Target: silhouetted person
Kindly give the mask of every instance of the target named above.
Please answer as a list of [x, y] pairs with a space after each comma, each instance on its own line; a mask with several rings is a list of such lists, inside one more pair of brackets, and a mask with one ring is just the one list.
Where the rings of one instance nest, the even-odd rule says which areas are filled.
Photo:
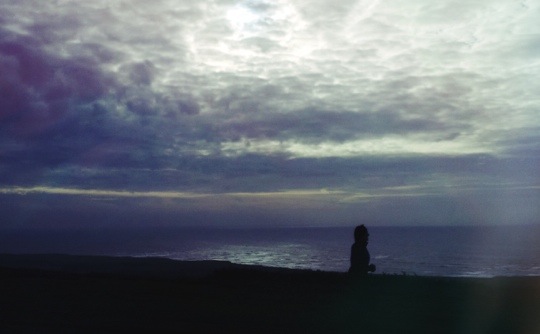
[[367, 275], [368, 272], [373, 272], [377, 269], [374, 264], [370, 264], [370, 255], [367, 249], [369, 234], [367, 229], [364, 225], [360, 225], [355, 228], [354, 233], [354, 237], [355, 241], [351, 248], [350, 263], [351, 265], [349, 271], [350, 274], [361, 275]]

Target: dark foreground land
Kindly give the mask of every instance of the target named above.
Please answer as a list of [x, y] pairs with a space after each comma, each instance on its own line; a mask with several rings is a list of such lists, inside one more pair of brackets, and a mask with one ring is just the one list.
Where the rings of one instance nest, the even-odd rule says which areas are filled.
[[39, 255], [0, 255], [0, 333], [7, 333], [321, 333], [540, 333], [540, 278], [495, 278], [491, 279], [445, 278], [375, 275], [361, 280], [353, 279], [342, 273], [335, 273], [263, 268], [235, 265], [225, 262], [180, 262], [163, 259], [145, 259]]

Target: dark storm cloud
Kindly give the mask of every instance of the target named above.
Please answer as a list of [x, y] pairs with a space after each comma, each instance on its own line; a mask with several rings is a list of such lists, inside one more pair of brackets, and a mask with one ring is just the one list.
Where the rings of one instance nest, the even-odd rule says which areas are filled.
[[[87, 117], [88, 124], [94, 121], [92, 117], [99, 114], [96, 110], [100, 99], [104, 98], [117, 84], [114, 78], [100, 69], [100, 65], [95, 59], [78, 57], [67, 59], [49, 54], [45, 51], [43, 42], [38, 38], [13, 34], [2, 30], [0, 34], [0, 70], [3, 74], [0, 78], [0, 103], [3, 107], [0, 111], [0, 122], [1, 136], [5, 142], [17, 143], [35, 150], [34, 145], [45, 147], [44, 141], [56, 141], [60, 135], [69, 139], [70, 133], [75, 134], [70, 126], [74, 117], [82, 118]], [[42, 154], [51, 153], [46, 150]]]
[[123, 72], [127, 72], [130, 80], [133, 84], [138, 85], [150, 85], [155, 77], [156, 71], [154, 65], [149, 61], [144, 61], [146, 62], [128, 64], [123, 66], [120, 70]]
[[[120, 76], [107, 69], [111, 61], [120, 57], [112, 51], [94, 44], [81, 45], [76, 55], [60, 56], [46, 46], [54, 39], [58, 44], [65, 36], [51, 34], [55, 27], [54, 23], [51, 27], [33, 26], [33, 35], [12, 32], [5, 29], [0, 30], [0, 117], [0, 137], [2, 141], [0, 163], [6, 175], [3, 182], [14, 183], [27, 183], [38, 182], [46, 169], [66, 164], [117, 166], [138, 166], [145, 160], [144, 166], [153, 166], [160, 163], [153, 151], [159, 150], [160, 144], [156, 143], [158, 132], [150, 127], [157, 123], [147, 115], [186, 114], [196, 114], [199, 110], [198, 104], [186, 94], [157, 92], [149, 88], [155, 75], [155, 68], [150, 61], [128, 63], [120, 68]], [[127, 111], [120, 114], [119, 109]]]

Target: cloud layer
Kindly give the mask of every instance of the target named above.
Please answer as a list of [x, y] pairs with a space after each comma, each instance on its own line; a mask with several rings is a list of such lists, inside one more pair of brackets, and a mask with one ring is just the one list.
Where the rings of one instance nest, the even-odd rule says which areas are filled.
[[201, 2], [162, 0], [155, 1], [127, 0], [81, 2], [77, 1], [6, 0], [0, 6], [0, 188], [5, 189], [44, 187], [114, 191], [170, 191], [212, 194], [216, 193], [296, 191], [327, 188], [339, 192], [379, 194], [389, 187], [411, 187], [452, 197], [450, 189], [517, 189], [538, 184], [540, 60], [536, 56], [540, 50], [540, 5], [532, 1], [476, 1], [470, 5], [450, 0], [434, 3], [419, 0], [388, 4], [376, 0], [344, 1], [338, 4], [321, 1], [214, 0]]

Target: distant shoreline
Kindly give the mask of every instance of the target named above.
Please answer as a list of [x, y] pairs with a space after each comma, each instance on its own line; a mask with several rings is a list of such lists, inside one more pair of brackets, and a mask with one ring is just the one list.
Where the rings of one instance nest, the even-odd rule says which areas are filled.
[[[285, 272], [292, 273], [319, 272], [346, 276], [346, 272], [314, 270], [256, 265], [241, 264], [220, 260], [177, 260], [164, 257], [143, 257], [121, 256], [90, 255], [54, 254], [18, 254], [0, 253], [0, 268], [11, 269], [39, 270], [43, 271], [82, 274], [103, 274], [142, 277], [167, 278], [203, 278], [224, 270], [244, 270], [270, 272]], [[464, 279], [482, 279], [540, 277], [532, 275], [526, 276], [513, 275], [509, 276], [473, 276], [459, 275], [439, 276], [419, 275], [405, 272], [400, 274], [375, 273], [369, 275], [374, 277], [383, 276], [395, 276], [445, 278]]]

